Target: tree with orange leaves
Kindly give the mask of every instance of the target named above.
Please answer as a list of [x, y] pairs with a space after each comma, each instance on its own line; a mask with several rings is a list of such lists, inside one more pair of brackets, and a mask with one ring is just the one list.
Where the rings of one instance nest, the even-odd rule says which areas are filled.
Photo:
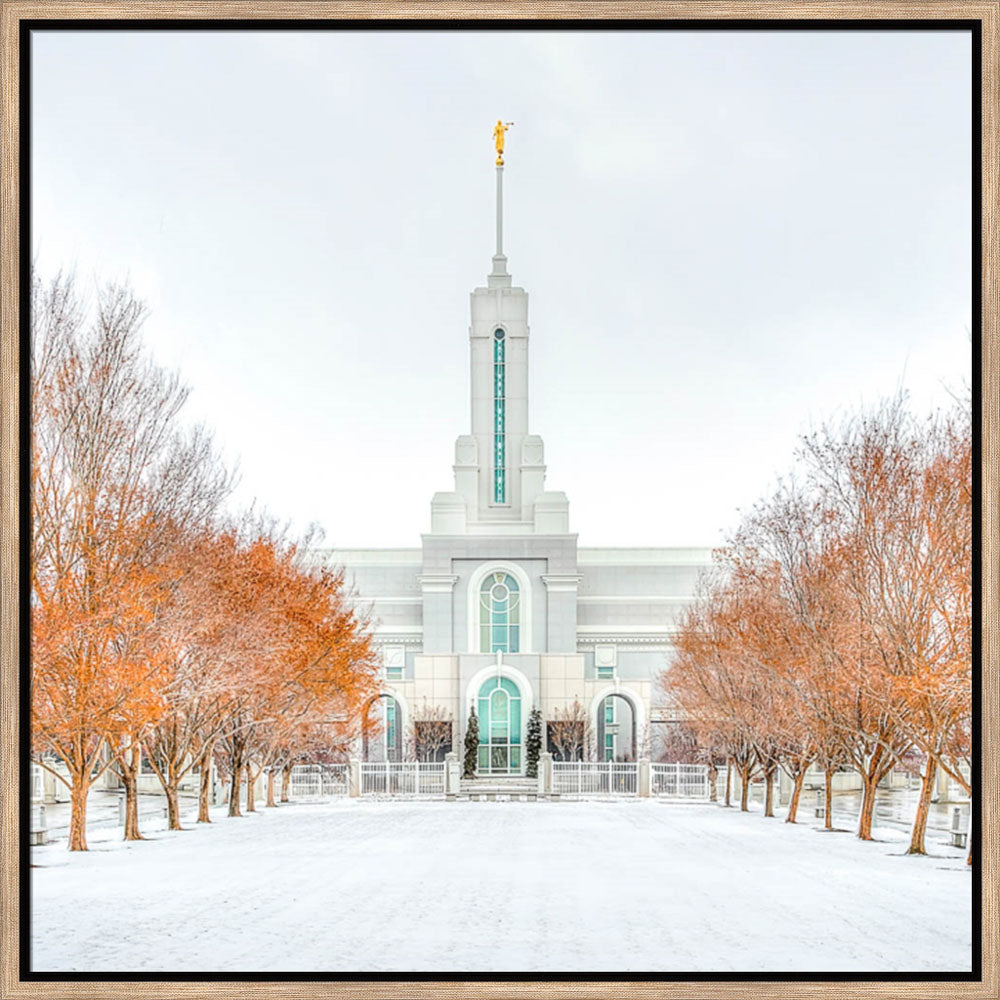
[[829, 805], [832, 772], [844, 763], [856, 769], [864, 786], [857, 835], [870, 840], [877, 785], [914, 747], [927, 761], [909, 850], [921, 854], [935, 768], [942, 767], [968, 792], [971, 679], [971, 474], [969, 420], [961, 409], [946, 419], [914, 420], [899, 398], [805, 438], [800, 454], [804, 476], [781, 484], [773, 496], [754, 507], [719, 558], [723, 571], [689, 611], [677, 642], [678, 657], [663, 681], [670, 695], [704, 733], [724, 733], [732, 754], [741, 754], [744, 796], [752, 759], [765, 771], [776, 758], [794, 779], [788, 819], [793, 821], [804, 768], [813, 757], [825, 771]]
[[727, 756], [727, 765], [735, 768], [741, 783], [741, 811], [748, 810], [750, 782], [756, 762], [751, 705], [750, 677], [732, 626], [739, 617], [739, 595], [730, 585], [728, 575], [723, 571], [702, 582], [698, 598], [686, 611], [681, 620], [679, 634], [675, 640], [676, 656], [671, 668], [660, 678], [669, 700], [680, 711], [698, 735], [699, 742], [721, 746]]
[[[93, 780], [116, 760], [129, 775], [138, 736], [161, 712], [161, 651], [158, 641], [158, 613], [169, 584], [166, 555], [178, 533], [210, 516], [224, 494], [229, 478], [216, 466], [209, 438], [201, 432], [180, 433], [176, 419], [187, 393], [175, 376], [164, 373], [145, 356], [139, 336], [145, 310], [127, 288], [109, 285], [99, 292], [91, 315], [78, 297], [72, 280], [60, 276], [45, 288], [36, 275], [32, 283], [31, 319], [32, 341], [32, 569], [31, 576], [32, 664], [31, 678], [32, 744], [37, 760], [71, 788], [70, 850], [86, 850], [86, 801]], [[138, 836], [133, 783], [130, 799], [131, 835]]]
[[368, 624], [354, 609], [345, 591], [342, 571], [308, 563], [299, 553], [309, 549], [309, 539], [297, 547], [263, 532], [248, 542], [243, 571], [252, 585], [239, 587], [257, 629], [252, 651], [240, 667], [239, 697], [232, 701], [218, 740], [231, 781], [229, 815], [240, 815], [239, 794], [242, 777], [247, 779], [247, 810], [255, 811], [254, 784], [262, 771], [282, 768], [301, 754], [299, 740], [315, 741], [325, 731], [329, 747], [345, 744], [363, 713], [363, 706], [377, 693], [377, 660], [371, 645]]
[[869, 837], [876, 783], [911, 746], [925, 754], [923, 785], [912, 834], [910, 853], [925, 853], [924, 836], [936, 771], [952, 733], [960, 732], [971, 695], [971, 466], [968, 416], [915, 420], [899, 396], [870, 413], [851, 418], [838, 430], [825, 429], [805, 441], [805, 455], [820, 497], [843, 543], [843, 578], [853, 606], [858, 643], [855, 698], [873, 708], [868, 726], [855, 726], [856, 737], [866, 728], [865, 767], [861, 771], [865, 789], [859, 835]]
[[147, 757], [164, 790], [168, 805], [168, 828], [179, 829], [178, 786], [185, 776], [196, 767], [200, 769], [199, 822], [208, 822], [208, 785], [214, 741], [220, 736], [233, 709], [246, 696], [242, 681], [242, 669], [264, 640], [263, 617], [258, 614], [261, 598], [253, 568], [244, 564], [245, 549], [236, 526], [217, 531], [212, 528], [175, 552], [176, 578], [162, 616], [161, 627], [165, 659], [162, 695], [165, 704], [159, 720], [145, 734], [143, 742]]

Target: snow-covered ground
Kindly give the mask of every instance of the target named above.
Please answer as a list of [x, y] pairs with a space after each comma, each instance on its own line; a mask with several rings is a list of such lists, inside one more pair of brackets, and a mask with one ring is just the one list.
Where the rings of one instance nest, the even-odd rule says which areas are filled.
[[216, 811], [217, 822], [176, 832], [157, 830], [144, 842], [123, 843], [114, 828], [90, 833], [91, 852], [70, 854], [62, 842], [32, 850], [32, 968], [37, 971], [436, 972], [967, 971], [971, 966], [971, 879], [963, 854], [931, 837], [932, 857], [904, 857], [907, 836], [901, 830], [877, 828], [877, 842], [862, 843], [847, 831], [830, 833], [713, 805], [682, 805], [652, 800], [517, 803], [343, 800], [320, 804], [290, 804], [233, 820]]

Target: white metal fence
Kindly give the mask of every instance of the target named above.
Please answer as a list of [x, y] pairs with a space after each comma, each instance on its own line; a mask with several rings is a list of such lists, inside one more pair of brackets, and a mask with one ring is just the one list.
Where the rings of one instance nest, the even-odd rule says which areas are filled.
[[364, 762], [360, 763], [361, 794], [404, 796], [445, 795], [445, 762], [428, 762], [404, 761], [402, 762]]
[[710, 785], [707, 765], [659, 763], [651, 763], [651, 795], [668, 797], [706, 800], [710, 798]]
[[573, 762], [553, 762], [553, 792], [559, 794], [587, 796], [598, 795], [611, 795], [634, 796], [638, 794], [638, 765], [633, 762]]
[[290, 785], [290, 798], [294, 800], [321, 799], [348, 794], [348, 764], [324, 764], [322, 765], [296, 765], [292, 767]]

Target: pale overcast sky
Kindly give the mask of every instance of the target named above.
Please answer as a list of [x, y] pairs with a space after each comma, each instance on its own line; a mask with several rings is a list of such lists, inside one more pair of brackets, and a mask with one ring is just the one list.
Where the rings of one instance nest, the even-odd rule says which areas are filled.
[[151, 308], [146, 340], [161, 363], [179, 369], [193, 390], [187, 416], [207, 423], [241, 471], [240, 503], [256, 498], [281, 519], [322, 524], [328, 545], [418, 546], [434, 491], [452, 489], [453, 439], [469, 428], [468, 292], [484, 283], [493, 250], [493, 125], [498, 117], [516, 122], [507, 142], [505, 245], [514, 282], [530, 292], [532, 431], [545, 437], [549, 489], [566, 490], [581, 545], [713, 545], [790, 462], [797, 435], [813, 423], [906, 386], [918, 410], [945, 404], [970, 376], [970, 35], [951, 32], [116, 32], [35, 32], [32, 41], [32, 249], [45, 273], [72, 266], [86, 282], [127, 276]]

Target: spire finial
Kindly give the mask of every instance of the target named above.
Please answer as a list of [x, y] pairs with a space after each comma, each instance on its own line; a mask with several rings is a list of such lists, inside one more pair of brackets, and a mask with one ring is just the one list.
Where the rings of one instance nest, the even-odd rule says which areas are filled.
[[493, 133], [497, 155], [496, 165], [501, 168], [504, 164], [503, 156], [505, 140], [505, 132], [516, 123], [510, 122], [504, 122], [498, 119], [495, 127]]
[[513, 126], [514, 122], [505, 122], [498, 119], [493, 134], [497, 153], [496, 168], [496, 250], [493, 260], [493, 268], [488, 277], [488, 287], [511, 287], [511, 278], [506, 269], [506, 257], [503, 253], [503, 156], [506, 131]]

